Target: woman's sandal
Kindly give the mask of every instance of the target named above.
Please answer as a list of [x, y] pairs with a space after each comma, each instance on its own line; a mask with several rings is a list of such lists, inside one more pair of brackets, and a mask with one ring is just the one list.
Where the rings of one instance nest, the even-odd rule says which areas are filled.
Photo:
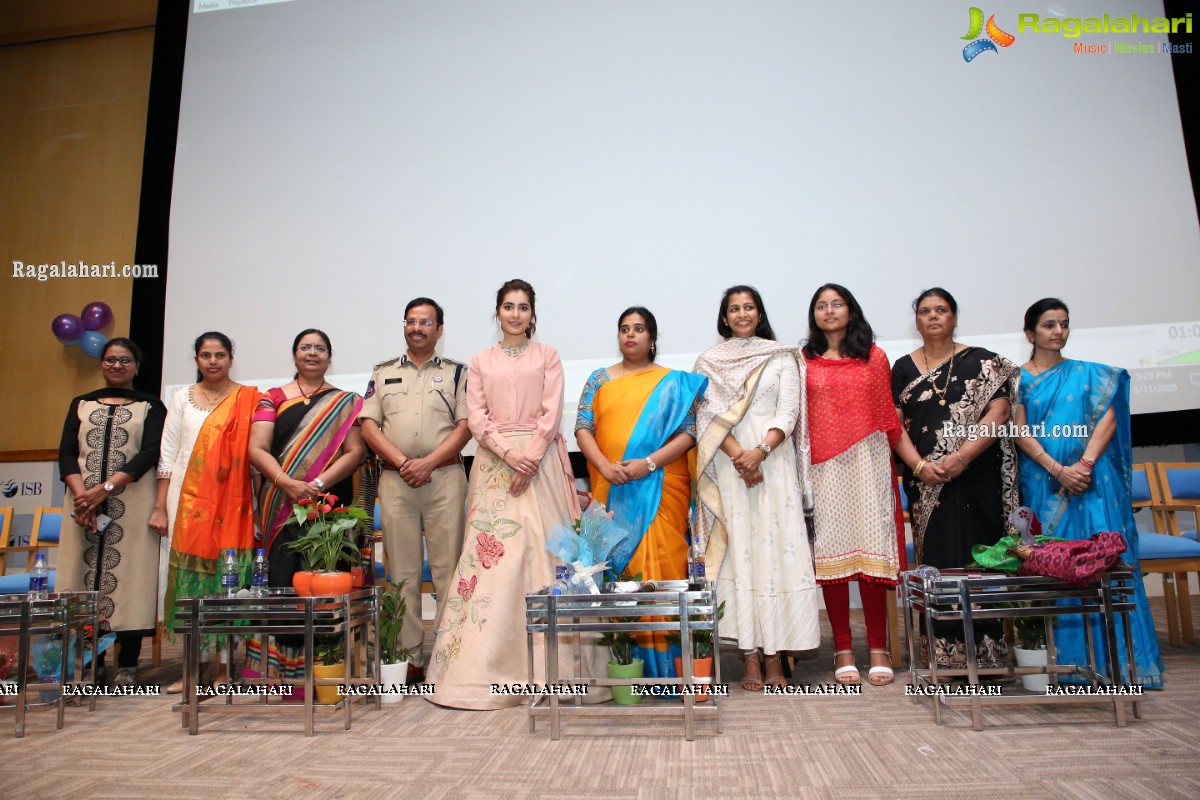
[[776, 654], [764, 656], [764, 665], [766, 675], [764, 681], [765, 685], [771, 687], [784, 687], [788, 685], [788, 679], [784, 676], [780, 654]]
[[761, 691], [763, 687], [763, 681], [759, 651], [755, 650], [750, 652], [744, 653], [743, 676], [741, 684], [743, 690], [750, 691]]
[[[861, 685], [861, 680], [857, 666], [853, 662], [853, 652], [850, 650], [843, 650], [834, 652], [833, 664], [834, 666], [834, 676], [836, 683], [844, 685]], [[838, 667], [838, 659], [842, 656], [849, 656], [851, 663]]]
[[891, 666], [890, 653], [885, 649], [870, 649], [869, 654], [872, 658], [876, 656], [883, 656], [886, 660], [886, 664], [872, 664], [869, 669], [868, 674], [868, 680], [871, 685], [878, 686], [885, 686], [893, 683], [894, 679], [894, 673]]

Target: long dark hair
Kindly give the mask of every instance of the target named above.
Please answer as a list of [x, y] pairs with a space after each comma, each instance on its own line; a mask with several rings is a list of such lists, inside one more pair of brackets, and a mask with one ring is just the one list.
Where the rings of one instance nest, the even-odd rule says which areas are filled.
[[757, 289], [747, 285], [735, 285], [725, 290], [721, 302], [718, 314], [717, 325], [718, 333], [725, 339], [730, 339], [733, 335], [732, 329], [725, 320], [726, 310], [731, 296], [736, 293], [743, 293], [750, 294], [759, 311], [759, 322], [754, 335], [764, 339], [775, 340], [775, 334], [769, 322], [767, 312]]
[[[232, 341], [225, 334], [215, 331], [208, 331], [198, 336], [195, 340], [193, 346], [193, 355], [196, 357], [204, 342], [208, 340], [216, 340], [222, 345], [232, 361], [234, 354], [234, 349]], [[198, 383], [203, 381], [203, 374], [198, 368], [196, 382]]]
[[653, 313], [643, 306], [631, 306], [621, 313], [618, 319], [618, 333], [625, 318], [633, 314], [638, 314], [643, 318], [651, 344], [649, 354], [649, 358], [651, 362], [655, 361], [657, 350], [658, 328], [656, 319]]
[[526, 338], [532, 338], [535, 332], [537, 319], [534, 289], [529, 283], [521, 279], [510, 279], [503, 284], [497, 292], [495, 309], [498, 314], [506, 294], [513, 291], [523, 291], [528, 295], [531, 314], [530, 323], [525, 332]]
[[813, 295], [808, 308], [808, 321], [809, 335], [802, 350], [809, 358], [821, 355], [828, 350], [828, 340], [824, 332], [815, 323], [815, 307], [821, 294], [828, 290], [836, 292], [846, 304], [850, 311], [849, 325], [843, 338], [839, 345], [839, 354], [844, 358], [868, 359], [875, 337], [871, 326], [865, 318], [860, 305], [849, 290], [842, 286], [834, 283], [827, 283], [818, 288]]
[[[309, 328], [300, 332], [294, 339], [292, 348], [293, 356], [295, 356], [301, 341], [306, 336], [312, 334], [317, 334], [323, 341], [327, 349], [328, 354], [332, 359], [333, 351], [331, 342], [327, 334], [319, 329]], [[293, 380], [298, 379], [298, 371], [293, 375]]]
[[[1058, 298], [1042, 298], [1027, 309], [1024, 316], [1024, 331], [1028, 333], [1034, 333], [1041, 316], [1048, 311], [1055, 310], [1061, 310], [1068, 314], [1068, 319], [1070, 313], [1066, 304]], [[1031, 361], [1036, 352], [1036, 344], [1030, 355]]]

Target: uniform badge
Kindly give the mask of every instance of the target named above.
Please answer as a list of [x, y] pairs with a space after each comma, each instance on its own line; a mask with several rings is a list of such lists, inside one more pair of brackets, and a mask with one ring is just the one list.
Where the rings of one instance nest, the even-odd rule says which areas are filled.
[[372, 379], [369, 383], [364, 396], [364, 399], [369, 399], [374, 395], [375, 391], [375, 383]]
[[442, 382], [443, 378], [441, 375], [435, 375], [432, 379], [433, 382]]

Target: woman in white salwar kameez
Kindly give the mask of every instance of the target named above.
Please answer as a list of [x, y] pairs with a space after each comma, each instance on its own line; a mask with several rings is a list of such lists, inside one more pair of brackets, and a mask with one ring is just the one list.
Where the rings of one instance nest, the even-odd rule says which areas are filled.
[[709, 385], [698, 410], [698, 533], [706, 539], [706, 564], [716, 580], [718, 596], [726, 606], [723, 630], [732, 631], [744, 656], [743, 688], [752, 691], [786, 684], [780, 658], [782, 651], [814, 649], [820, 645], [817, 592], [804, 514], [806, 498], [811, 498], [805, 414], [804, 364], [798, 347], [776, 342], [758, 291], [748, 286], [733, 286], [724, 293], [718, 319], [718, 331], [727, 340], [700, 355], [693, 370], [709, 378]]

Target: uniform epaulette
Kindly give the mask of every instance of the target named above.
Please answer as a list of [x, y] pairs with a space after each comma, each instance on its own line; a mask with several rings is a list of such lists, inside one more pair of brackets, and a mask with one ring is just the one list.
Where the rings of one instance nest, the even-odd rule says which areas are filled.
[[441, 357], [441, 362], [444, 364], [449, 364], [455, 366], [465, 367], [468, 366], [466, 363], [447, 357]]
[[399, 356], [378, 363], [374, 365], [373, 370], [377, 370], [381, 368], [395, 363], [399, 361], [401, 357]]

